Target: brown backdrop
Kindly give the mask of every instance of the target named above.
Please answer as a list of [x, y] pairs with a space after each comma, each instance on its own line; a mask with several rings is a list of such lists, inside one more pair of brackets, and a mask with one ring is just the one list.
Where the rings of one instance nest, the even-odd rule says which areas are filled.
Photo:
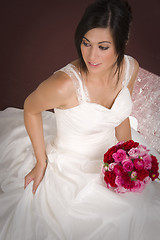
[[[41, 1], [31, 0], [6, 0], [0, 1], [0, 23], [1, 27], [0, 48], [0, 110], [10, 107], [14, 107], [23, 108], [23, 103], [25, 99], [38, 85], [41, 82], [52, 74], [56, 70], [73, 60], [77, 57], [73, 41], [75, 28], [86, 6], [94, 0], [45, 0]], [[159, 26], [160, 20], [159, 14], [160, 4], [160, 0], [145, 1], [147, 0], [128, 0], [133, 8], [134, 18], [131, 34], [130, 41], [127, 48], [127, 54], [134, 56], [139, 61], [140, 66], [156, 74], [160, 75], [160, 70], [159, 66], [160, 58], [160, 51], [159, 42], [160, 30]]]

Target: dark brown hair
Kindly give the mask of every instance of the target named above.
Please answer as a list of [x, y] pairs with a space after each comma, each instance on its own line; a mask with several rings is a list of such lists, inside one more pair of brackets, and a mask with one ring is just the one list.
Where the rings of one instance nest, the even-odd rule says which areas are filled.
[[131, 8], [127, 2], [122, 0], [98, 0], [93, 3], [87, 7], [77, 27], [75, 34], [75, 44], [79, 57], [82, 70], [87, 71], [87, 68], [83, 59], [81, 51], [81, 43], [84, 36], [88, 31], [94, 28], [105, 28], [109, 27], [110, 30], [112, 35], [117, 55], [117, 61], [116, 61], [118, 73], [120, 70], [121, 63], [124, 57], [125, 49], [126, 44], [128, 40], [130, 25], [132, 18]]

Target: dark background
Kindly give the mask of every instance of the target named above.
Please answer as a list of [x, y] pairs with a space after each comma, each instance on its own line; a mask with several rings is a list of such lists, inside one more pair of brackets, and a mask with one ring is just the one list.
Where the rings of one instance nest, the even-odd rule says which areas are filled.
[[[77, 58], [76, 51], [74, 45], [74, 31], [81, 17], [84, 10], [89, 3], [93, 2], [93, 0], [70, 0], [66, 1], [62, 0], [14, 0], [0, 0], [0, 63], [0, 110], [10, 107], [14, 107], [23, 108], [23, 103], [25, 99], [38, 85], [41, 82], [51, 75], [55, 71]], [[159, 65], [160, 61], [160, 16], [159, 12], [160, 8], [160, 0], [129, 0], [130, 5], [132, 6], [134, 19], [132, 24], [130, 38], [126, 53], [136, 58], [141, 67], [160, 76], [160, 69]]]

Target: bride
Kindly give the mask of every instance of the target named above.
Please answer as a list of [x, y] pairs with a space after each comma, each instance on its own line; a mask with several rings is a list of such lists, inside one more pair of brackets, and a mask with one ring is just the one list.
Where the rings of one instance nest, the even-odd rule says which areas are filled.
[[[8, 151], [0, 165], [1, 169], [1, 184], [2, 192], [0, 196], [0, 240], [7, 240], [54, 240], [90, 240], [104, 239], [121, 240], [158, 240], [160, 236], [160, 184], [156, 182], [152, 183], [141, 193], [127, 193], [123, 195], [119, 195], [107, 188], [100, 177], [103, 156], [107, 149], [122, 140], [126, 141], [132, 138], [129, 116], [132, 108], [132, 102], [131, 97], [134, 84], [138, 71], [139, 66], [136, 60], [124, 54], [128, 39], [131, 16], [131, 11], [128, 3], [120, 0], [100, 0], [90, 5], [86, 10], [76, 30], [75, 37], [75, 43], [79, 58], [56, 72], [42, 83], [38, 87], [24, 102], [24, 118], [25, 126], [33, 147], [34, 155], [28, 145], [24, 130], [20, 133], [19, 149]], [[52, 138], [49, 142], [45, 142], [45, 130], [43, 126], [44, 118], [49, 115], [53, 125], [47, 132], [52, 132]], [[55, 114], [48, 113], [43, 111], [54, 108]], [[141, 140], [137, 132], [135, 136], [137, 141]], [[8, 142], [13, 141], [12, 134], [8, 138]]]

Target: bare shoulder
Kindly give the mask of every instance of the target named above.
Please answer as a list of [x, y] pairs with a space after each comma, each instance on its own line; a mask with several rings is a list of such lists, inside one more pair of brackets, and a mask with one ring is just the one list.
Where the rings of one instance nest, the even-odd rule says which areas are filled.
[[67, 74], [61, 71], [57, 71], [59, 72], [56, 72], [52, 75], [46, 80], [40, 84], [39, 88], [40, 87], [43, 86], [47, 87], [49, 91], [51, 91], [53, 90], [60, 94], [62, 94], [65, 98], [65, 95], [69, 94], [73, 89], [73, 85], [72, 80]]
[[137, 60], [133, 58], [132, 57], [133, 61], [133, 66], [134, 64], [133, 69], [135, 70], [133, 70], [131, 78], [129, 82], [128, 87], [130, 91], [131, 95], [132, 93], [135, 81], [137, 77], [139, 70], [139, 64]]
[[74, 93], [74, 87], [72, 81], [72, 79], [65, 73], [61, 71], [58, 71], [52, 75], [47, 79], [41, 83], [33, 93], [27, 98], [25, 102], [27, 102], [29, 107], [33, 112], [37, 112], [46, 110], [54, 108], [61, 108], [67, 106], [71, 98], [73, 97]]

